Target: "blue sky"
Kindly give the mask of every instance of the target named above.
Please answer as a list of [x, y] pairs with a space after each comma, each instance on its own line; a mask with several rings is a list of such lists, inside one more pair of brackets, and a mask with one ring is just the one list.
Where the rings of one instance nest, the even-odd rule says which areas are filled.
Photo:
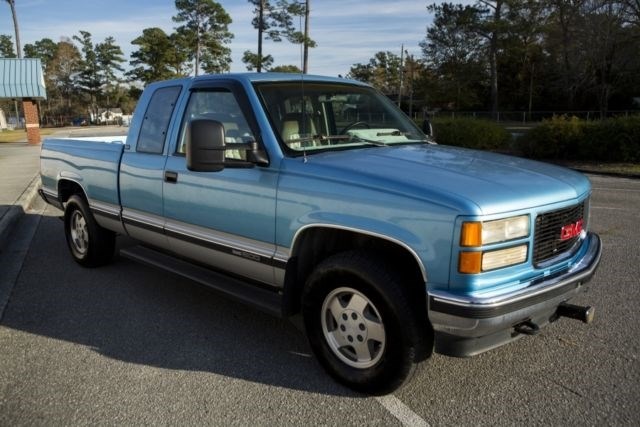
[[[432, 20], [425, 7], [435, 0], [311, 0], [311, 37], [318, 43], [318, 47], [310, 50], [310, 73], [326, 75], [346, 74], [354, 63], [365, 63], [378, 51], [387, 50], [400, 54], [401, 44], [412, 54], [420, 56], [419, 42], [424, 39], [427, 24]], [[72, 0], [16, 0], [22, 45], [47, 37], [57, 42], [62, 37], [70, 37], [82, 30], [92, 33], [94, 42], [99, 42], [108, 36], [113, 36], [127, 57], [135, 47], [129, 43], [142, 33], [143, 28], [159, 27], [170, 33], [175, 26], [171, 19], [176, 12], [173, 0], [112, 0], [108, 1]], [[235, 37], [231, 45], [233, 61], [232, 72], [247, 71], [241, 59], [244, 50], [257, 50], [257, 33], [251, 25], [252, 8], [246, 0], [218, 0], [231, 16], [234, 21], [230, 28]], [[275, 60], [274, 65], [287, 64], [300, 65], [300, 47], [287, 42], [275, 43], [266, 40], [264, 47], [265, 54], [271, 54]], [[0, 4], [0, 34], [14, 34], [9, 5], [3, 0]]]

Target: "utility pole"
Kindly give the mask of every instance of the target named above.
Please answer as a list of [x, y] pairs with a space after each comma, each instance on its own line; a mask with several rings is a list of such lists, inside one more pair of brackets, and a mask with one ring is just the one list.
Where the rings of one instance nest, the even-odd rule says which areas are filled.
[[[16, 11], [15, 6], [15, 0], [6, 0], [9, 5], [10, 6], [13, 20], [16, 43], [16, 50], [17, 58], [20, 59], [22, 58], [22, 53], [19, 33], [19, 29]], [[18, 104], [17, 100], [14, 100], [14, 106], [16, 117], [16, 125], [18, 128], [20, 124]]]
[[[25, 129], [27, 136], [27, 140], [29, 144], [40, 144], [39, 117], [38, 108], [36, 102], [30, 98], [23, 98], [22, 100], [25, 119]], [[6, 0], [9, 4], [11, 9], [16, 39], [16, 50], [18, 60], [22, 59], [22, 50], [20, 42], [19, 29], [15, 5], [15, 0]], [[16, 112], [17, 125], [19, 125], [19, 119], [18, 102], [14, 100], [14, 105]]]
[[304, 30], [303, 63], [303, 73], [306, 74], [308, 73], [308, 49], [309, 31], [310, 9], [310, 0], [306, 0], [305, 9], [305, 26]]
[[410, 86], [409, 93], [409, 117], [413, 119], [413, 105], [414, 83], [414, 59], [413, 55], [409, 55], [408, 50], [406, 53], [407, 57], [407, 61], [409, 65], [409, 82]]
[[256, 70], [259, 73], [261, 73], [262, 65], [262, 46], [263, 30], [264, 8], [264, 0], [259, 0], [259, 7], [258, 30], [258, 54]]
[[16, 42], [17, 58], [22, 58], [22, 53], [19, 33], [19, 29], [16, 11], [15, 6], [15, 0], [6, 0], [8, 4], [9, 4], [11, 9], [14, 26], [14, 27]]

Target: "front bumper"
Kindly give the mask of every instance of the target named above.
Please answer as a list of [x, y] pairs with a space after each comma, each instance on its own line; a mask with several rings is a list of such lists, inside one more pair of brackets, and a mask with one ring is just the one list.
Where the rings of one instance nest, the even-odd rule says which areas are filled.
[[583, 257], [568, 270], [559, 275], [543, 278], [516, 292], [496, 297], [462, 297], [442, 291], [428, 291], [429, 317], [435, 331], [435, 351], [442, 354], [460, 357], [472, 356], [505, 344], [522, 336], [515, 328], [524, 322], [529, 322], [541, 327], [558, 318], [557, 311], [558, 306], [583, 290], [586, 283], [591, 279], [599, 264], [601, 256], [601, 243], [597, 234], [589, 233], [584, 244], [588, 245]]

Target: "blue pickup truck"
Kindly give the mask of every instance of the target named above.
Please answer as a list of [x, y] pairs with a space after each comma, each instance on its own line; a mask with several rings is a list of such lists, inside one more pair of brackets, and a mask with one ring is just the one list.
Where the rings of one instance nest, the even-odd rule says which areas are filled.
[[45, 139], [41, 156], [42, 198], [64, 211], [64, 230], [72, 257], [83, 266], [97, 267], [113, 260], [116, 235], [128, 236], [137, 243], [120, 250], [120, 255], [167, 270], [284, 318], [301, 314], [311, 348], [322, 366], [337, 380], [357, 390], [384, 394], [407, 381], [416, 365], [435, 352], [453, 356], [471, 356], [538, 332], [542, 327], [564, 316], [591, 322], [594, 309], [567, 303], [592, 277], [601, 259], [600, 237], [588, 231], [591, 185], [581, 174], [555, 166], [501, 155], [438, 145], [378, 91], [364, 84], [344, 79], [269, 73], [207, 76], [153, 83], [144, 90], [125, 140], [116, 137], [99, 140]]

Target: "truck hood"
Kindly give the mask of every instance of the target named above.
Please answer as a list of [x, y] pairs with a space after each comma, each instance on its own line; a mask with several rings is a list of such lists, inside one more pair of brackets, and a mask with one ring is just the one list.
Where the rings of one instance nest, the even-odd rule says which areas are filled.
[[301, 173], [321, 176], [323, 180], [333, 179], [342, 183], [388, 191], [449, 206], [470, 214], [489, 215], [548, 205], [581, 197], [590, 191], [590, 184], [587, 178], [581, 174], [558, 166], [509, 156], [454, 147], [423, 144], [388, 147], [377, 147], [320, 153], [307, 156], [306, 162], [298, 157]]

